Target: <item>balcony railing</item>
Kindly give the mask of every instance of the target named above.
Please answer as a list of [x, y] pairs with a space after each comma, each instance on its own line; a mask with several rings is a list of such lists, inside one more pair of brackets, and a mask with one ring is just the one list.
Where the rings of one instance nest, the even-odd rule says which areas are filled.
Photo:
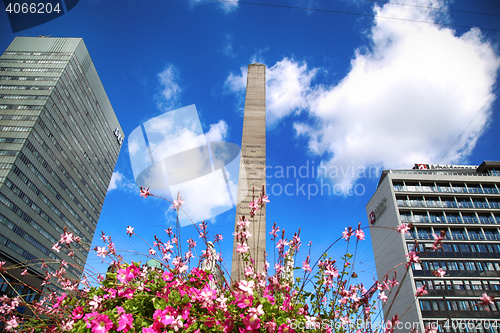
[[469, 239], [472, 240], [485, 240], [485, 237], [481, 234], [470, 234], [469, 232]]
[[428, 192], [433, 193], [431, 192], [442, 193], [459, 193], [482, 194], [500, 194], [499, 190], [495, 188], [476, 188], [472, 187], [468, 188], [464, 187], [457, 187], [435, 186], [412, 186], [394, 185], [394, 191], [399, 192]]
[[457, 216], [447, 216], [446, 219], [442, 216], [438, 217], [434, 216], [429, 217], [425, 216], [417, 216], [419, 217], [405, 215], [401, 215], [401, 221], [405, 223], [436, 223], [459, 224], [500, 224], [500, 217], [481, 217], [479, 220], [475, 217], [466, 217], [462, 218]]
[[458, 203], [454, 201], [432, 201], [410, 200], [397, 200], [398, 207], [411, 207], [436, 208], [474, 208], [493, 209], [500, 208], [500, 204], [496, 202], [490, 202], [492, 203], [484, 202], [473, 202], [459, 201]]
[[459, 175], [477, 177], [488, 177], [497, 176], [493, 173], [486, 173], [466, 172], [462, 172], [458, 170], [456, 171], [452, 171], [436, 170], [435, 169], [431, 170], [389, 170], [389, 173], [410, 174], [418, 174], [431, 175], [435, 174], [444, 175]]
[[500, 240], [500, 235], [485, 234], [485, 239], [488, 240]]
[[[471, 234], [468, 235], [464, 234], [453, 234], [446, 234], [445, 239], [446, 240], [500, 240], [500, 235], [496, 235], [486, 234], [487, 235]], [[427, 234], [423, 234], [415, 235], [415, 233], [410, 233], [412, 234], [407, 234], [406, 233], [405, 238], [409, 240], [415, 239], [420, 240], [432, 240], [435, 238], [431, 235]]]

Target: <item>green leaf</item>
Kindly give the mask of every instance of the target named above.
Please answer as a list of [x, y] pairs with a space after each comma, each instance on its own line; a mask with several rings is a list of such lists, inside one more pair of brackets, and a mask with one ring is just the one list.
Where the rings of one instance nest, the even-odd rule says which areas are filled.
[[153, 305], [155, 309], [157, 309], [164, 310], [167, 305], [166, 300], [162, 298], [155, 298], [153, 301]]

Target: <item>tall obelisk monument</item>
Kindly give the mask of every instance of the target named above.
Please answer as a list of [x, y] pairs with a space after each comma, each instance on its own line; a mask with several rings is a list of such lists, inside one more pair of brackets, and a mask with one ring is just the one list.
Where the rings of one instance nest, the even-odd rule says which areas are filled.
[[[254, 218], [250, 217], [250, 209], [249, 205], [253, 199], [253, 194], [258, 199], [266, 182], [265, 172], [266, 160], [266, 110], [265, 75], [266, 67], [262, 64], [249, 64], [248, 69], [241, 150], [240, 166], [237, 199], [238, 204], [236, 209], [235, 230], [238, 222], [243, 216], [250, 221], [250, 225], [247, 229], [252, 236], [247, 241], [251, 257], [255, 262], [256, 269], [262, 271], [265, 263], [266, 239], [266, 214], [265, 207], [257, 212]], [[240, 253], [236, 253], [237, 243], [234, 239], [233, 248], [233, 255], [231, 273], [231, 279], [236, 282], [244, 277], [243, 263], [240, 259]]]

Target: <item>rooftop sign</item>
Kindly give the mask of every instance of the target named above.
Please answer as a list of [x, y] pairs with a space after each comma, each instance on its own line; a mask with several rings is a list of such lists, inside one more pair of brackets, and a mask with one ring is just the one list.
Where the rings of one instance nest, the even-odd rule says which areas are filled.
[[452, 165], [432, 164], [415, 164], [413, 168], [414, 169], [428, 170], [435, 169], [477, 169], [478, 167], [479, 166], [467, 165]]
[[115, 136], [117, 140], [120, 146], [123, 142], [124, 138], [121, 136], [120, 131], [117, 127], [113, 132]]

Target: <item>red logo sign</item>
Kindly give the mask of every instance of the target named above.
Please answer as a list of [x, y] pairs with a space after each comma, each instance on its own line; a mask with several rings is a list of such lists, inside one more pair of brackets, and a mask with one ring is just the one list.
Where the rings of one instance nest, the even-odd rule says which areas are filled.
[[376, 219], [375, 215], [376, 214], [372, 211], [369, 216], [370, 222], [372, 224], [374, 224]]

